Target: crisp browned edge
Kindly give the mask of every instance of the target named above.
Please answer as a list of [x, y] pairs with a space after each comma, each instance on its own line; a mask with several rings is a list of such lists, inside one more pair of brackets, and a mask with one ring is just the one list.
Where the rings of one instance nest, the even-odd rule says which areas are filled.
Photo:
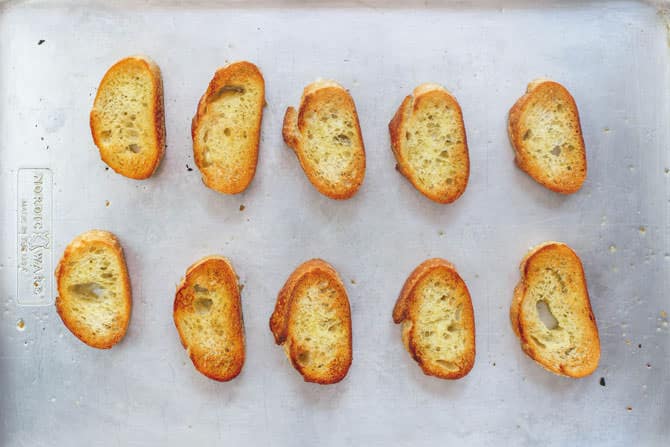
[[[55, 306], [59, 316], [68, 330], [80, 340], [89, 346], [100, 349], [109, 349], [123, 339], [127, 331], [132, 311], [132, 292], [126, 263], [122, 247], [117, 237], [110, 232], [103, 230], [97, 230], [93, 229], [83, 233], [74, 238], [68, 245], [64, 251], [63, 255], [56, 268], [55, 273], [58, 295], [55, 301]], [[125, 317], [125, 324], [122, 330], [107, 338], [105, 342], [96, 344], [91, 341], [86, 339], [83, 334], [77, 332], [76, 328], [70, 325], [67, 317], [61, 303], [62, 297], [66, 292], [62, 287], [61, 281], [64, 275], [64, 265], [75, 250], [81, 245], [89, 245], [91, 244], [102, 244], [110, 247], [114, 252], [121, 267], [120, 271], [123, 283], [124, 295], [128, 311]]]
[[407, 338], [407, 342], [406, 348], [412, 357], [420, 366], [424, 374], [444, 379], [458, 379], [463, 377], [469, 373], [474, 366], [476, 354], [476, 332], [474, 314], [474, 310], [470, 293], [466, 283], [458, 273], [453, 264], [441, 258], [433, 258], [425, 261], [415, 268], [406, 280], [397, 299], [393, 312], [393, 321], [397, 324], [403, 323], [408, 317], [408, 312], [416, 285], [428, 274], [434, 270], [440, 268], [444, 268], [450, 271], [460, 279], [467, 293], [468, 299], [469, 311], [473, 318], [473, 325], [470, 329], [475, 340], [472, 352], [466, 353], [466, 366], [461, 370], [451, 374], [443, 374], [439, 371], [428, 368], [423, 362], [422, 358], [417, 353], [412, 334], [414, 330], [414, 326], [410, 329], [410, 333]]
[[[365, 148], [358, 115], [354, 100], [348, 90], [333, 81], [317, 81], [305, 87], [301, 99], [298, 111], [293, 107], [287, 107], [285, 114], [282, 129], [282, 135], [285, 142], [295, 153], [309, 181], [322, 194], [330, 198], [338, 200], [349, 199], [359, 190], [364, 180], [366, 168], [366, 159]], [[352, 111], [355, 118], [355, 129], [361, 144], [362, 160], [362, 166], [360, 166], [360, 176], [355, 179], [355, 184], [349, 190], [338, 190], [334, 188], [329, 188], [319, 182], [318, 178], [306, 163], [302, 155], [300, 132], [304, 123], [304, 110], [311, 101], [317, 101], [316, 95], [327, 90], [336, 95], [343, 95]]]
[[[461, 108], [456, 98], [445, 89], [436, 87], [429, 89], [422, 89], [428, 84], [423, 84], [414, 89], [413, 95], [406, 96], [388, 125], [389, 129], [391, 144], [391, 148], [397, 162], [397, 170], [423, 195], [436, 203], [447, 204], [452, 203], [458, 199], [465, 191], [469, 180], [470, 170], [469, 151], [466, 132]], [[457, 191], [457, 193], [444, 198], [434, 194], [419, 185], [410, 174], [411, 168], [402, 154], [401, 148], [402, 142], [402, 126], [414, 111], [414, 106], [421, 95], [434, 91], [438, 91], [445, 95], [447, 99], [457, 109], [460, 119], [460, 125], [463, 130], [466, 161], [466, 175], [465, 184], [463, 188]]]
[[[259, 68], [253, 63], [246, 61], [237, 61], [229, 64], [217, 70], [210, 82], [207, 89], [198, 102], [196, 113], [193, 118], [191, 124], [191, 134], [193, 145], [193, 152], [195, 162], [202, 175], [203, 182], [207, 187], [220, 193], [229, 194], [237, 194], [245, 191], [254, 179], [257, 167], [260, 141], [260, 136], [263, 114], [263, 109], [265, 105], [265, 80]], [[206, 175], [202, 166], [201, 153], [196, 146], [196, 136], [198, 125], [206, 113], [207, 106], [210, 101], [212, 96], [216, 94], [219, 89], [227, 83], [236, 71], [244, 71], [249, 70], [257, 74], [261, 82], [261, 88], [262, 100], [257, 111], [259, 118], [258, 124], [254, 130], [256, 137], [256, 143], [254, 149], [252, 158], [253, 170], [248, 180], [229, 184], [225, 181], [223, 186], [220, 178], [212, 179]]]
[[[287, 342], [288, 326], [288, 314], [293, 297], [293, 291], [304, 275], [318, 271], [332, 278], [341, 289], [347, 307], [351, 316], [350, 304], [345, 286], [336, 270], [326, 261], [319, 259], [311, 259], [298, 266], [291, 274], [282, 288], [278, 295], [274, 310], [269, 321], [269, 325], [277, 345], [283, 345]], [[348, 347], [347, 351], [349, 362], [340, 374], [327, 377], [308, 376], [297, 361], [293, 352], [289, 349], [290, 353], [289, 358], [293, 366], [303, 377], [306, 382], [311, 382], [323, 385], [336, 383], [342, 380], [347, 374], [352, 362], [352, 335], [351, 318], [347, 320], [349, 332]]]
[[[598, 365], [600, 354], [600, 346], [599, 333], [596, 320], [591, 305], [585, 274], [581, 260], [575, 251], [565, 243], [551, 241], [547, 241], [533, 248], [525, 255], [520, 264], [519, 268], [521, 277], [514, 291], [512, 302], [510, 309], [510, 320], [514, 332], [520, 340], [522, 349], [527, 355], [548, 371], [558, 375], [574, 378], [579, 378], [587, 376], [594, 372]], [[550, 364], [543, 362], [539, 355], [532, 350], [524, 333], [524, 329], [519, 319], [521, 306], [525, 297], [525, 293], [527, 289], [526, 281], [527, 273], [527, 265], [531, 259], [542, 251], [555, 246], [561, 246], [567, 248], [575, 257], [578, 260], [589, 312], [589, 319], [594, 323], [594, 335], [595, 351], [598, 357], [592, 370], [588, 370], [575, 374], [570, 374], [559, 364], [559, 368], [555, 368]]]
[[[515, 162], [520, 169], [528, 174], [534, 180], [552, 191], [563, 194], [571, 194], [576, 192], [582, 187], [587, 175], [588, 169], [586, 157], [586, 152], [578, 109], [575, 101], [572, 95], [564, 86], [557, 82], [549, 80], [537, 80], [528, 84], [526, 93], [521, 97], [517, 101], [512, 107], [509, 112], [508, 121], [508, 135], [515, 154]], [[517, 132], [519, 119], [525, 110], [529, 100], [537, 89], [546, 84], [551, 84], [556, 86], [564, 92], [571, 103], [574, 118], [578, 126], [578, 133], [582, 149], [581, 154], [585, 169], [583, 177], [574, 183], [574, 187], [565, 186], [561, 187], [547, 183], [538, 178], [535, 174], [535, 169], [529, 167], [524, 160], [521, 152], [522, 142], [520, 136]]]
[[[151, 177], [158, 167], [165, 151], [165, 141], [166, 137], [164, 113], [164, 95], [161, 71], [157, 64], [145, 56], [131, 56], [120, 60], [110, 67], [105, 74], [100, 82], [94, 101], [94, 105], [89, 115], [89, 124], [94, 142], [98, 148], [102, 160], [117, 173], [126, 177], [138, 180], [142, 180]], [[135, 60], [143, 62], [152, 74], [152, 80], [155, 100], [154, 101], [154, 125], [156, 133], [157, 154], [154, 158], [152, 167], [150, 171], [137, 175], [133, 175], [133, 173], [123, 172], [116, 170], [104, 155], [101, 149], [101, 143], [95, 128], [94, 119], [95, 106], [101, 91], [101, 87], [114, 68], [131, 60]]]
[[[201, 259], [189, 266], [185, 274], [176, 289], [175, 298], [173, 306], [173, 320], [179, 335], [180, 341], [183, 347], [188, 350], [189, 356], [195, 368], [202, 374], [211, 379], [222, 382], [230, 381], [239, 375], [245, 363], [246, 351], [246, 345], [241, 300], [241, 295], [237, 279], [237, 275], [230, 261], [223, 256], [211, 255]], [[218, 374], [218, 371], [211, 371], [204, 368], [200, 363], [200, 359], [196, 357], [189, 347], [180, 328], [176, 317], [178, 309], [183, 309], [181, 299], [181, 293], [187, 286], [198, 269], [210, 262], [220, 263], [226, 271], [227, 280], [224, 286], [229, 288], [234, 293], [239, 317], [232, 323], [236, 326], [242, 340], [242, 344], [241, 361], [229, 373], [224, 375]]]

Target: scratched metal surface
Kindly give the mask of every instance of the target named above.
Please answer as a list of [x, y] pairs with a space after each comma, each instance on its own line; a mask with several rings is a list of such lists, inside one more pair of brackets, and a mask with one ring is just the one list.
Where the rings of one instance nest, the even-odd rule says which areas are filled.
[[[670, 263], [669, 54], [665, 22], [655, 6], [627, 2], [499, 7], [493, 3], [380, 8], [372, 6], [298, 7], [293, 3], [270, 7], [177, 6], [127, 2], [116, 8], [97, 4], [9, 2], [0, 12], [0, 446], [106, 445], [138, 446], [225, 442], [230, 445], [434, 445], [440, 443], [535, 445], [661, 445], [669, 439], [670, 337], [667, 321]], [[64, 328], [53, 307], [31, 308], [16, 306], [16, 180], [19, 167], [49, 167], [54, 174], [54, 260], [73, 236], [92, 227], [116, 232], [125, 248], [135, 298], [127, 337], [109, 352], [87, 348]], [[566, 241], [582, 256], [602, 341], [602, 360], [596, 373], [580, 381], [549, 374], [523, 355], [507, 320], [519, 260], [530, 246], [549, 239]], [[304, 383], [273, 342], [267, 323], [278, 290], [295, 265], [316, 255], [332, 262], [346, 282], [353, 314], [354, 364], [342, 383], [326, 388]], [[249, 190], [229, 198], [204, 188], [193, 162], [189, 130], [196, 103], [216, 68], [238, 58], [256, 62], [265, 74], [267, 93], [258, 171]], [[453, 261], [470, 288], [476, 313], [477, 355], [474, 370], [463, 380], [448, 382], [424, 376], [401, 346], [399, 329], [391, 321], [391, 309], [402, 282], [415, 265], [433, 255]], [[136, 182], [107, 171], [90, 139], [88, 115], [99, 79], [112, 62], [134, 52], [148, 54], [158, 62], [164, 75], [168, 149], [159, 171], [150, 180]], [[442, 82], [462, 104], [470, 147], [471, 178], [465, 195], [453, 205], [443, 207], [425, 200], [395, 171], [386, 125], [403, 97], [424, 81]], [[337, 203], [318, 194], [307, 182], [294, 156], [281, 142], [280, 127], [285, 106], [297, 104], [303, 86], [318, 77], [334, 78], [350, 89], [358, 106], [369, 165], [364, 185], [353, 199]], [[196, 373], [180, 344], [170, 316], [175, 286], [188, 265], [210, 252], [230, 256], [244, 284], [243, 303], [247, 340], [247, 362], [239, 378], [224, 385]], [[514, 167], [506, 132], [506, 112], [532, 79], [543, 75], [562, 81], [573, 93], [580, 108], [589, 164], [588, 179], [580, 193], [565, 198], [543, 189]]]

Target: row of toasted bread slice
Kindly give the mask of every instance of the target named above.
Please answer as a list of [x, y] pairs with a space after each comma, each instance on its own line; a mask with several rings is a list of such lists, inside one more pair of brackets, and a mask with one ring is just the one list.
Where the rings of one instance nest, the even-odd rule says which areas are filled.
[[[547, 242], [529, 252], [521, 263], [521, 278], [515, 290], [510, 312], [512, 327], [526, 353], [545, 368], [557, 374], [573, 377], [586, 376], [596, 369], [600, 354], [598, 331], [591, 307], [582, 263], [574, 251], [563, 243]], [[324, 384], [336, 383], [346, 376], [352, 361], [352, 330], [350, 305], [346, 289], [336, 270], [324, 260], [312, 259], [299, 266], [289, 277], [279, 293], [270, 320], [270, 329], [277, 344], [282, 346], [289, 360], [306, 381]], [[464, 377], [473, 367], [475, 358], [475, 325], [473, 305], [467, 286], [452, 264], [436, 257], [423, 262], [407, 278], [392, 312], [393, 322], [402, 325], [402, 343], [426, 375], [447, 379]], [[132, 303], [130, 281], [121, 245], [114, 235], [106, 231], [92, 230], [77, 237], [68, 245], [56, 270], [58, 293], [56, 308], [66, 327], [83, 342], [95, 348], [110, 348], [124, 337], [129, 322]], [[205, 375], [219, 381], [231, 380], [241, 371], [245, 358], [245, 340], [239, 280], [230, 261], [222, 256], [208, 256], [191, 265], [177, 288], [172, 315], [181, 341], [196, 368]]]
[[[217, 71], [200, 100], [191, 127], [194, 157], [205, 185], [221, 193], [234, 194], [244, 191], [252, 181], [257, 167], [262, 117], [265, 104], [265, 81], [258, 67], [248, 61], [231, 63]], [[104, 162], [117, 172], [130, 178], [143, 179], [150, 177], [157, 168], [165, 150], [164, 102], [161, 74], [157, 65], [145, 57], [135, 56], [120, 60], [108, 70], [101, 81], [90, 116], [90, 125], [94, 141]], [[451, 203], [463, 194], [468, 182], [470, 167], [466, 131], [459, 102], [443, 86], [427, 83], [419, 86], [405, 98], [389, 124], [391, 147], [397, 162], [397, 169], [424, 195], [435, 202]], [[355, 195], [365, 176], [366, 156], [356, 106], [348, 91], [334, 81], [317, 81], [305, 87], [298, 109], [290, 107], [286, 110], [282, 131], [283, 139], [294, 151], [308, 179], [320, 193], [335, 199], [345, 199]], [[516, 102], [509, 114], [508, 131], [516, 156], [516, 164], [542, 185], [561, 193], [573, 193], [580, 189], [586, 177], [586, 158], [578, 111], [574, 99], [562, 85], [548, 80], [538, 80], [529, 84], [527, 93]]]

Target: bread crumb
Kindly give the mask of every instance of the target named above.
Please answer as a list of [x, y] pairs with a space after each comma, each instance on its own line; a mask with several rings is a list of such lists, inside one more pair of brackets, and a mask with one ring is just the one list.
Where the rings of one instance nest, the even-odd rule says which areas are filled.
[[631, 407], [633, 406], [627, 406], [626, 409], [628, 412], [631, 412], [633, 408]]
[[246, 208], [244, 204], [241, 204], [239, 207], [239, 211], [241, 212], [245, 210], [245, 208]]
[[647, 231], [645, 226], [640, 226], [638, 230], [639, 230], [640, 235], [644, 235], [643, 236], [646, 234], [646, 230]]
[[666, 311], [662, 310], [661, 309], [660, 314], [661, 318], [667, 318], [668, 315]]
[[445, 232], [443, 230], [439, 230], [438, 233], [439, 236], [444, 236]]
[[356, 283], [357, 282], [353, 279], [350, 280], [350, 281], [352, 285], [355, 285]]
[[601, 377], [599, 382], [601, 386], [605, 387], [606, 386], [606, 382], [604, 377]]
[[105, 201], [105, 206], [108, 207], [110, 206], [110, 201], [108, 200]]

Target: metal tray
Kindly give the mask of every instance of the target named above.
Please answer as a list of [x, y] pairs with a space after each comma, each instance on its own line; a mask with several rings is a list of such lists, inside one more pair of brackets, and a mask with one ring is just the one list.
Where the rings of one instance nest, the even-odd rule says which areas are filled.
[[[469, 2], [391, 4], [372, 1], [330, 5], [289, 2], [232, 3], [70, 2], [5, 2], [0, 9], [0, 446], [110, 445], [136, 446], [226, 443], [230, 445], [432, 445], [462, 442], [466, 445], [668, 445], [670, 419], [670, 346], [668, 282], [670, 275], [670, 96], [667, 22], [659, 6], [632, 2], [579, 3]], [[27, 306], [16, 290], [31, 291], [31, 276], [19, 276], [22, 200], [35, 200], [30, 170], [19, 180], [19, 168], [48, 168], [53, 176], [52, 207], [48, 207], [48, 183], [42, 190], [44, 226], [52, 218], [51, 246], [42, 249], [41, 267], [53, 268], [64, 247], [78, 232], [101, 227], [117, 233], [125, 248], [134, 294], [134, 310], [126, 339], [108, 352], [89, 349], [63, 327], [53, 306]], [[582, 256], [602, 341], [602, 361], [593, 376], [579, 380], [556, 377], [523, 355], [507, 319], [519, 261], [530, 246], [546, 240], [565, 240]], [[267, 324], [277, 292], [295, 265], [314, 256], [331, 261], [346, 281], [353, 313], [354, 362], [344, 382], [326, 387], [304, 383], [274, 343]], [[222, 196], [204, 187], [191, 157], [190, 122], [199, 98], [216, 68], [239, 58], [256, 62], [266, 77], [267, 93], [258, 171], [250, 189], [237, 196]], [[400, 329], [391, 322], [392, 305], [404, 280], [414, 266], [431, 255], [444, 257], [455, 263], [473, 295], [477, 329], [477, 363], [466, 379], [450, 382], [424, 376], [400, 344]], [[90, 138], [88, 115], [98, 83], [106, 69], [120, 57], [144, 52], [158, 62], [164, 75], [168, 149], [157, 174], [147, 181], [132, 181], [106, 170]], [[404, 95], [426, 80], [445, 84], [462, 104], [470, 148], [471, 178], [466, 192], [454, 205], [440, 206], [423, 198], [395, 170], [386, 126]], [[357, 104], [368, 155], [367, 177], [359, 194], [346, 202], [322, 197], [306, 180], [293, 154], [281, 142], [280, 129], [285, 106], [297, 104], [304, 85], [318, 77], [333, 78], [349, 88]], [[230, 257], [241, 277], [248, 357], [241, 376], [229, 383], [215, 383], [196, 372], [179, 342], [171, 316], [175, 286], [189, 264], [212, 252]], [[580, 109], [589, 163], [589, 176], [581, 192], [565, 198], [540, 187], [514, 166], [506, 132], [507, 111], [532, 79], [542, 76], [558, 79], [572, 91]], [[46, 273], [37, 304], [52, 302], [51, 272]]]

